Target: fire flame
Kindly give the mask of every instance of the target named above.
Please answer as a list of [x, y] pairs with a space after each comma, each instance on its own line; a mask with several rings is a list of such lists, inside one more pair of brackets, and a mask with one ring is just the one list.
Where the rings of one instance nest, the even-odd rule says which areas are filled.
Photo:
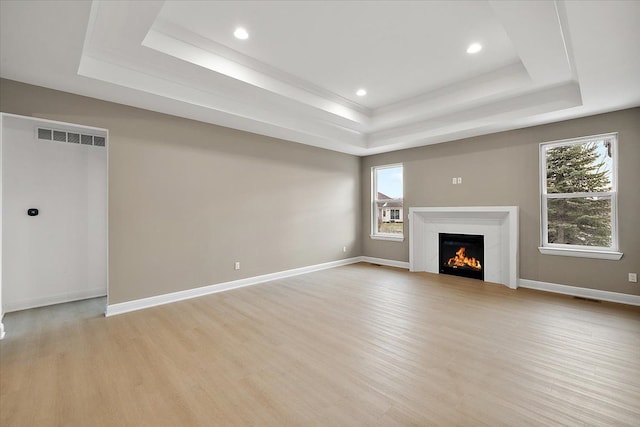
[[465, 256], [466, 248], [461, 246], [457, 252], [456, 251], [456, 256], [449, 259], [446, 266], [457, 268], [455, 267], [469, 267], [476, 270], [482, 270], [481, 262], [473, 257], [469, 257], [471, 258]]

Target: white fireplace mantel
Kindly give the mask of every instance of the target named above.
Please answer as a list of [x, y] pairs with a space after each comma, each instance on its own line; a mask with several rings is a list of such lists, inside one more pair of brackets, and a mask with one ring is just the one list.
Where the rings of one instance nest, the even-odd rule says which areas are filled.
[[409, 207], [410, 264], [410, 271], [424, 271], [434, 273], [439, 273], [439, 233], [472, 234], [484, 236], [484, 269], [485, 281], [503, 284], [513, 289], [517, 288], [518, 271], [519, 267], [518, 246], [518, 206], [487, 206], [477, 207]]

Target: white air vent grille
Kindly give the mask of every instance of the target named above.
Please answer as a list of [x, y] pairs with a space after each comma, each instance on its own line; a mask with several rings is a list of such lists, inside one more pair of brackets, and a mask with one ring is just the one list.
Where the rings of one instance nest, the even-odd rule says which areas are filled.
[[106, 147], [106, 141], [105, 137], [63, 131], [43, 128], [37, 128], [37, 138], [40, 140], [74, 143], [75, 144], [90, 145], [98, 147]]
[[52, 130], [50, 129], [45, 129], [39, 128], [38, 131], [38, 139], [48, 140], [52, 140]]
[[67, 135], [68, 140], [67, 141], [67, 142], [72, 143], [80, 143], [80, 134], [76, 133], [71, 133], [70, 131]]
[[81, 135], [81, 144], [86, 145], [93, 145], [93, 137], [94, 136], [82, 134], [84, 135]]
[[54, 130], [53, 133], [53, 140], [59, 142], [66, 142], [67, 140], [66, 135], [67, 137], [67, 133], [66, 132]]

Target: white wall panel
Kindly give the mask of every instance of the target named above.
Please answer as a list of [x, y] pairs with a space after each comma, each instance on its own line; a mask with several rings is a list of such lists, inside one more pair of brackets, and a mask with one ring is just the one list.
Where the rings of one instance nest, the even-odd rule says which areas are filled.
[[[12, 116], [3, 116], [3, 168], [2, 172], [3, 198], [2, 212], [3, 220], [2, 286], [4, 311], [11, 311], [102, 295], [107, 293], [107, 148], [63, 142], [41, 140], [37, 138], [37, 127], [107, 136], [104, 130], [74, 128], [63, 124], [46, 122]], [[38, 208], [39, 216], [27, 216], [28, 208]]]

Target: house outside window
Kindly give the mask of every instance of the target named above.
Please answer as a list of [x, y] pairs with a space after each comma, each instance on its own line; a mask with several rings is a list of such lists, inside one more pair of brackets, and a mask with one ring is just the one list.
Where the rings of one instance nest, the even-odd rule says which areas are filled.
[[372, 169], [372, 214], [371, 221], [372, 225], [371, 238], [376, 239], [402, 241], [404, 237], [403, 190], [403, 164], [394, 164], [374, 167]]
[[619, 259], [623, 255], [618, 252], [617, 219], [617, 133], [600, 135], [540, 144], [541, 190], [541, 243], [540, 252], [546, 254], [611, 259]]

